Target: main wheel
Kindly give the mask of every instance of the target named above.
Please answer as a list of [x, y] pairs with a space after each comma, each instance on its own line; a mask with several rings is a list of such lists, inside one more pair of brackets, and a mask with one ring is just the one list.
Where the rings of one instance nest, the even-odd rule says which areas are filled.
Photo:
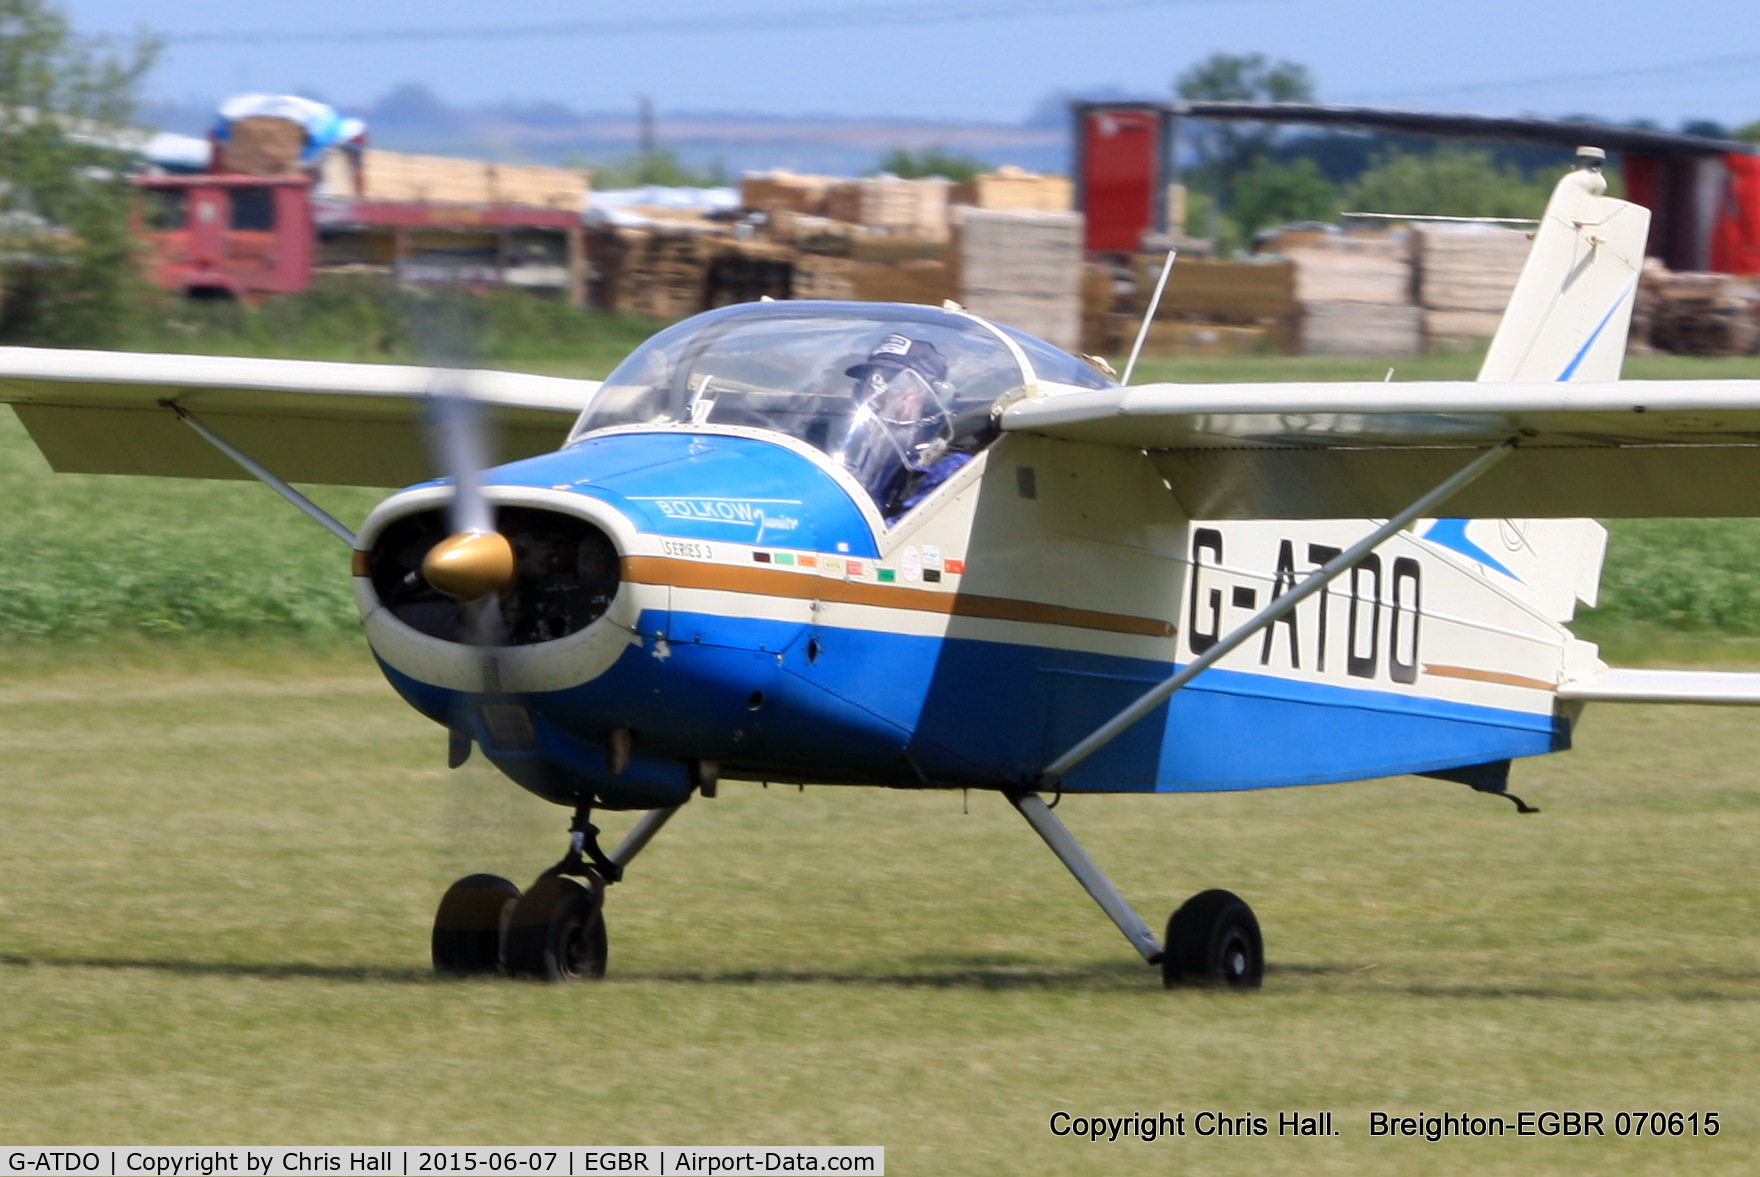
[[436, 972], [454, 977], [496, 973], [501, 965], [503, 928], [509, 912], [522, 896], [519, 888], [507, 879], [487, 874], [475, 874], [458, 880], [445, 892], [436, 914], [431, 941], [432, 962]]
[[569, 876], [553, 875], [540, 878], [515, 906], [507, 931], [505, 961], [511, 975], [555, 982], [602, 978], [608, 959], [608, 939], [603, 915], [601, 894], [588, 882]]
[[1264, 963], [1262, 938], [1256, 916], [1245, 902], [1229, 891], [1216, 889], [1196, 894], [1171, 915], [1167, 928], [1162, 969], [1164, 986], [1197, 985], [1208, 988], [1253, 989], [1261, 987]]

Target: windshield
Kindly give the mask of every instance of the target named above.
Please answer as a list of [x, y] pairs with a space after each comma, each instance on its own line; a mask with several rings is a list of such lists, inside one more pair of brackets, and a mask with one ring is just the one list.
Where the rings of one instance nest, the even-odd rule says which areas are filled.
[[607, 426], [633, 424], [719, 424], [755, 427], [784, 433], [827, 453], [862, 484], [890, 524], [995, 438], [991, 408], [998, 398], [1021, 389], [1026, 379], [1012, 352], [986, 327], [965, 317], [921, 306], [775, 303], [740, 305], [698, 316], [654, 336], [613, 371], [582, 415], [570, 441]]

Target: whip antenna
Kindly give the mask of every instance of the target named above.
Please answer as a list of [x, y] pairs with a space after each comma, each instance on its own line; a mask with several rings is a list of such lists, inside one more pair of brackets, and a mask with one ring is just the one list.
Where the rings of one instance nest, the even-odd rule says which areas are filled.
[[1169, 250], [1163, 267], [1159, 276], [1149, 305], [1138, 332], [1121, 380], [1121, 384], [1128, 385], [1145, 340], [1148, 329], [1156, 313], [1178, 251], [1176, 247]]

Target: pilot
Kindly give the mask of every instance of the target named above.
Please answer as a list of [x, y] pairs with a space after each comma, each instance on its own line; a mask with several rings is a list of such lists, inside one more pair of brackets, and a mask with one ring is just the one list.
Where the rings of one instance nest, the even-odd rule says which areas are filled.
[[953, 440], [952, 389], [945, 381], [948, 363], [932, 343], [895, 333], [885, 337], [865, 360], [844, 372], [857, 381], [852, 391], [857, 407], [843, 443], [833, 455], [869, 492], [889, 524], [969, 459], [969, 455], [948, 453]]

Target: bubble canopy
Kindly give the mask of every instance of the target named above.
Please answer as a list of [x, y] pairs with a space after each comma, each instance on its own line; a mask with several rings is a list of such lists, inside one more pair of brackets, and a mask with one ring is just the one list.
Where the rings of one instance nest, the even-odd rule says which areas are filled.
[[1028, 359], [1025, 367], [992, 325], [959, 313], [905, 305], [802, 302], [743, 304], [701, 314], [654, 335], [612, 372], [576, 423], [569, 444], [606, 427], [634, 425], [738, 425], [783, 433], [825, 453], [860, 481], [890, 523], [997, 436], [990, 408], [1001, 398], [1011, 398], [1036, 379], [1100, 389], [1110, 384], [1075, 358], [1035, 338], [1008, 332]]

